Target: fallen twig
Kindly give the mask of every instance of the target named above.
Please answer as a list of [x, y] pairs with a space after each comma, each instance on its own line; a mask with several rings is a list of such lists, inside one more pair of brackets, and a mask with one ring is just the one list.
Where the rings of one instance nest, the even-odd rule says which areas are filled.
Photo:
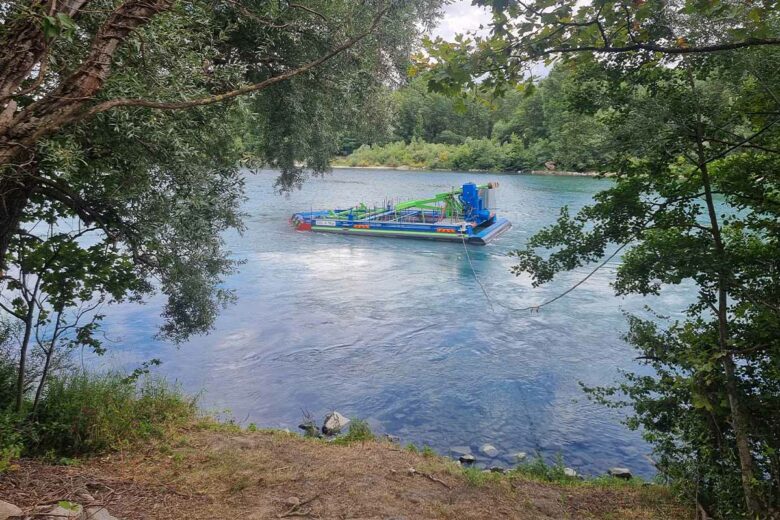
[[278, 518], [281, 518], [297, 516], [311, 516], [311, 508], [303, 512], [300, 508], [312, 502], [321, 496], [318, 494], [310, 498], [299, 503], [295, 504], [286, 512], [279, 515], [278, 514]]
[[436, 482], [442, 485], [446, 488], [451, 489], [449, 485], [443, 481], [427, 473], [419, 471], [413, 468], [409, 468], [409, 475], [420, 475], [434, 482]]

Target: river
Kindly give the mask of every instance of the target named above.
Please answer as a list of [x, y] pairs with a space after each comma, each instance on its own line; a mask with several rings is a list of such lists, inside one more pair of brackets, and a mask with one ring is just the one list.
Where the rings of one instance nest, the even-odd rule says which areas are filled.
[[477, 274], [492, 299], [515, 308], [540, 303], [576, 283], [589, 269], [568, 273], [543, 288], [532, 288], [529, 278], [512, 276], [510, 250], [522, 246], [531, 234], [555, 220], [562, 205], [577, 211], [612, 181], [592, 178], [438, 172], [338, 169], [331, 174], [308, 181], [301, 190], [284, 197], [273, 192], [274, 171], [247, 176], [246, 232], [226, 236], [233, 257], [247, 260], [225, 285], [235, 291], [239, 301], [222, 312], [212, 333], [176, 347], [153, 338], [159, 321], [160, 301], [155, 298], [146, 305], [124, 304], [109, 309], [106, 329], [113, 342], [101, 366], [128, 370], [153, 357], [164, 361], [155, 371], [180, 383], [187, 392], [199, 393], [205, 409], [228, 413], [243, 424], [296, 429], [305, 411], [320, 420], [330, 409], [367, 420], [375, 431], [398, 435], [404, 443], [427, 445], [446, 455], [453, 446], [494, 444], [507, 464], [513, 452], [539, 453], [550, 461], [560, 453], [566, 464], [585, 474], [602, 474], [609, 466], [627, 466], [639, 475], [652, 476], [648, 445], [621, 423], [621, 413], [588, 401], [578, 384], [601, 385], [617, 381], [620, 369], [637, 369], [634, 350], [620, 338], [627, 328], [623, 311], [639, 311], [646, 302], [663, 313], [679, 312], [687, 296], [683, 288], [669, 289], [660, 299], [616, 298], [609, 286], [620, 258], [616, 258], [573, 293], [536, 313], [510, 311], [497, 305], [491, 308], [476, 282], [462, 243], [342, 236], [293, 231], [287, 220], [294, 211], [348, 206], [360, 202], [381, 204], [387, 197], [422, 198], [468, 182], [500, 181], [497, 197], [499, 213], [512, 221], [513, 229], [488, 246], [467, 246]]

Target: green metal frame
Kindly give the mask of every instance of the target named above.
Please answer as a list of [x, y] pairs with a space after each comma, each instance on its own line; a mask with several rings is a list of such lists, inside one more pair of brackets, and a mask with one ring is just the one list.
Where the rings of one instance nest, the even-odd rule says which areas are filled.
[[[453, 218], [457, 217], [463, 213], [463, 206], [458, 196], [462, 194], [462, 187], [448, 192], [437, 194], [433, 197], [425, 199], [412, 200], [399, 203], [393, 207], [397, 211], [410, 209], [431, 210], [442, 210], [441, 206], [435, 205], [438, 203], [444, 203], [444, 217], [449, 218]], [[346, 219], [350, 212], [356, 220], [361, 220], [366, 219], [375, 214], [386, 211], [386, 208], [370, 208], [361, 202], [358, 206], [345, 210], [337, 212], [331, 211], [328, 216], [334, 219]], [[478, 189], [490, 188], [489, 184], [482, 184], [477, 186]]]

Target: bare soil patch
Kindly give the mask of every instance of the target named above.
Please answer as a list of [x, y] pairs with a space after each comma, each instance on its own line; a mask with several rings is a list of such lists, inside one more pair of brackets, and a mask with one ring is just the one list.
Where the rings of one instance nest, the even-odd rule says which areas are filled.
[[388, 442], [366, 442], [343, 447], [280, 432], [252, 432], [192, 430], [168, 445], [87, 460], [76, 466], [55, 466], [25, 459], [16, 470], [0, 475], [0, 498], [25, 508], [77, 497], [80, 491], [86, 491], [119, 518], [138, 520], [319, 518], [326, 519], [621, 519], [691, 519], [691, 511], [675, 502], [664, 488], [631, 486], [561, 485], [495, 475], [478, 485], [471, 483], [455, 463], [442, 458], [410, 453]]

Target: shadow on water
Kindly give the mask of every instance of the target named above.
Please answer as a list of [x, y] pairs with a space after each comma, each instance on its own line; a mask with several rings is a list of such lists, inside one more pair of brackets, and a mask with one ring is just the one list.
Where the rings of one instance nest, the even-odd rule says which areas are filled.
[[[621, 310], [639, 309], [646, 301], [615, 298], [609, 286], [618, 259], [569, 296], [535, 314], [515, 313], [496, 306], [492, 312], [476, 282], [461, 244], [293, 232], [287, 220], [294, 211], [350, 205], [361, 202], [381, 204], [383, 200], [420, 198], [469, 181], [500, 180], [499, 212], [513, 221], [513, 229], [492, 245], [469, 248], [476, 271], [492, 299], [516, 307], [540, 303], [579, 280], [586, 270], [565, 274], [548, 286], [533, 290], [527, 278], [511, 276], [509, 252], [543, 226], [553, 222], [564, 204], [576, 211], [611, 183], [597, 179], [449, 173], [337, 170], [331, 175], [307, 182], [302, 190], [285, 197], [274, 194], [272, 171], [247, 178], [247, 231], [241, 236], [230, 234], [226, 238], [234, 256], [248, 260], [225, 284], [237, 292], [238, 304], [223, 311], [213, 333], [176, 348], [153, 339], [161, 302], [113, 307], [106, 324], [111, 336], [121, 340], [101, 364], [128, 369], [153, 356], [163, 359], [162, 372], [194, 393], [205, 389], [203, 402], [209, 409], [231, 409], [235, 417], [267, 426], [296, 428], [304, 409], [319, 417], [334, 408], [349, 416], [366, 418], [375, 429], [401, 436], [403, 441], [430, 446], [446, 454], [451, 446], [490, 443], [500, 449], [505, 463], [513, 451], [539, 452], [550, 459], [560, 451], [568, 464], [583, 472], [600, 473], [613, 465], [627, 465], [640, 475], [653, 473], [643, 455], [649, 451], [638, 434], [621, 426], [619, 413], [588, 402], [577, 384], [609, 384], [619, 376], [618, 370], [635, 368], [634, 353], [620, 338], [626, 326]], [[661, 311], [677, 310], [687, 296], [680, 289], [652, 302]]]

